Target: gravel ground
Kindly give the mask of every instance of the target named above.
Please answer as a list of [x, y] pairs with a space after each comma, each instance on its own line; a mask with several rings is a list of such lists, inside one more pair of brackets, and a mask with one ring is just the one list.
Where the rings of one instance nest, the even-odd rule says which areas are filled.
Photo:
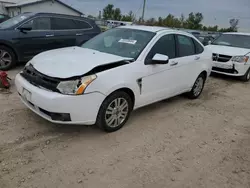
[[[36, 187], [41, 188], [87, 188], [143, 188], [203, 188], [250, 188], [250, 107], [249, 84], [228, 78], [211, 77], [208, 82], [200, 99], [196, 100], [189, 100], [182, 96], [157, 103], [135, 111], [126, 126], [118, 132], [107, 134], [94, 127], [57, 125], [52, 124], [42, 119], [30, 111], [20, 102], [14, 87], [8, 92], [0, 91], [0, 188], [13, 188], [17, 187], [26, 188]], [[12, 79], [19, 70], [9, 71]]]

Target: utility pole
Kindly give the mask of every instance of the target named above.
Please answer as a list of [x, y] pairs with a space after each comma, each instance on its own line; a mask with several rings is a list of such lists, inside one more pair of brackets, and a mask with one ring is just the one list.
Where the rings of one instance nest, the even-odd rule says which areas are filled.
[[142, 19], [141, 17], [142, 22], [144, 22], [144, 18], [145, 10], [146, 0], [142, 0], [145, 2], [143, 2], [143, 6]]

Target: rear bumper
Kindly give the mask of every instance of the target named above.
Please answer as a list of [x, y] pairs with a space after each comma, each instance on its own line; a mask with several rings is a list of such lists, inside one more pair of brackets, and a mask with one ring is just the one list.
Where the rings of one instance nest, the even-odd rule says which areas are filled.
[[27, 81], [18, 73], [15, 80], [16, 87], [22, 101], [27, 107], [40, 116], [49, 121], [54, 123], [67, 124], [80, 124], [91, 125], [95, 123], [98, 112], [101, 105], [106, 96], [100, 93], [96, 92], [77, 96], [63, 95], [62, 94], [41, 89], [31, 84]]

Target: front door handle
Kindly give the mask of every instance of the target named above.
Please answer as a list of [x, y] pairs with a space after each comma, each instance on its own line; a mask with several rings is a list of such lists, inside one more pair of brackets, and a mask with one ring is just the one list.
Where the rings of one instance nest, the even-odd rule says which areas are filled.
[[53, 37], [55, 35], [51, 34], [47, 34], [46, 37]]
[[82, 36], [84, 34], [80, 33], [77, 33], [76, 36]]
[[172, 62], [171, 61], [170, 66], [174, 66], [178, 65], [178, 62], [174, 62], [176, 61]]
[[200, 58], [201, 57], [197, 56], [196, 55], [195, 60], [199, 60]]

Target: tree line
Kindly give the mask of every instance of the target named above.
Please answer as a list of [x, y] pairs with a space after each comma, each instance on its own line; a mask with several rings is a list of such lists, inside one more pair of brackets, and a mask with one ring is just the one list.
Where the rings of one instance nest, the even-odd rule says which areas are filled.
[[113, 20], [122, 21], [134, 22], [138, 24], [148, 25], [153, 26], [159, 26], [175, 28], [180, 28], [196, 30], [210, 31], [217, 32], [237, 32], [238, 28], [239, 20], [237, 19], [230, 19], [228, 28], [221, 28], [220, 29], [218, 25], [210, 26], [206, 26], [201, 23], [204, 19], [204, 18], [203, 14], [199, 12], [196, 13], [192, 12], [189, 14], [187, 18], [182, 14], [179, 18], [174, 16], [175, 15], [169, 14], [165, 17], [151, 18], [146, 20], [142, 20], [140, 17], [137, 21], [135, 14], [131, 11], [127, 14], [122, 14], [120, 8], [115, 8], [113, 4], [109, 4], [103, 9], [103, 13], [102, 15], [103, 19], [107, 20], [109, 19]]

